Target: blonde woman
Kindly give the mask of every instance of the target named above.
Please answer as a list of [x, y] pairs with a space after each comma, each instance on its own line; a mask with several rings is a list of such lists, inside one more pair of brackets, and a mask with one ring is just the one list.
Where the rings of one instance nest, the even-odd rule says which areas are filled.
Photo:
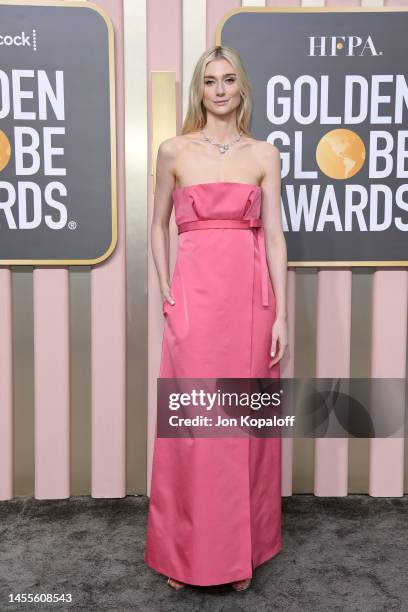
[[[195, 68], [190, 88], [189, 106], [181, 135], [162, 142], [158, 150], [154, 211], [151, 232], [152, 250], [163, 300], [164, 327], [160, 371], [160, 378], [225, 378], [280, 377], [280, 360], [287, 346], [286, 297], [287, 255], [281, 220], [281, 176], [280, 153], [275, 145], [252, 138], [248, 128], [251, 110], [251, 86], [238, 53], [230, 47], [216, 46], [203, 53]], [[155, 441], [145, 557], [145, 562], [153, 569], [167, 576], [169, 585], [178, 590], [187, 584], [205, 586], [229, 583], [238, 591], [250, 587], [253, 569], [276, 555], [281, 548], [281, 438], [230, 437], [196, 438], [164, 438], [156, 436]], [[173, 204], [178, 231], [178, 252], [173, 276], [170, 283], [168, 254], [170, 218]]]

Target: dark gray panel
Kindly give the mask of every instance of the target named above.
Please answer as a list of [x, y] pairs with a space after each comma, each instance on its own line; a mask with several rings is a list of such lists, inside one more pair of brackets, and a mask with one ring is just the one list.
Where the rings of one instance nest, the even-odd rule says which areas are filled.
[[[21, 81], [22, 88], [33, 93], [33, 97], [22, 99], [22, 110], [35, 113], [35, 119], [15, 119], [12, 99], [9, 114], [0, 120], [0, 128], [7, 136], [11, 145], [11, 159], [0, 173], [0, 260], [19, 259], [84, 260], [96, 259], [106, 252], [112, 241], [111, 150], [109, 80], [109, 32], [104, 18], [96, 11], [86, 7], [26, 6], [0, 5], [0, 36], [24, 34], [25, 45], [13, 45], [0, 44], [0, 69], [5, 89], [12, 81], [12, 70], [34, 70], [34, 78], [23, 77]], [[7, 199], [6, 182], [17, 192], [25, 180], [34, 183], [39, 195], [40, 223], [36, 227], [21, 229], [22, 209], [22, 194], [11, 209], [17, 228], [10, 228], [1, 204]], [[40, 164], [35, 174], [16, 176], [15, 149], [15, 128], [33, 128], [39, 135]], [[57, 116], [51, 104], [46, 102], [46, 119], [39, 118], [39, 96], [38, 71], [44, 71], [50, 82], [52, 89], [56, 90], [56, 71], [63, 71], [63, 106], [65, 115], [62, 119]], [[51, 142], [52, 147], [63, 147], [64, 153], [53, 156], [53, 166], [66, 168], [66, 175], [46, 175], [43, 152], [43, 130], [50, 127], [64, 128], [65, 133], [53, 134]], [[60, 212], [46, 203], [45, 189], [53, 180], [66, 189], [66, 195], [56, 190], [52, 196], [64, 205], [67, 211], [66, 223], [59, 229], [47, 227], [45, 216], [50, 214], [54, 221], [60, 220]], [[27, 200], [27, 219], [34, 219], [34, 193], [29, 189]], [[5, 102], [4, 89], [2, 94], [0, 79], [0, 114]], [[32, 155], [25, 155], [23, 161], [26, 166], [31, 166]], [[31, 136], [27, 134], [23, 137], [23, 145], [30, 144]], [[72, 220], [77, 223], [76, 229], [70, 229]]]
[[[222, 44], [234, 47], [239, 53], [246, 67], [253, 87], [254, 101], [251, 129], [255, 138], [275, 142], [281, 153], [283, 169], [288, 162], [289, 171], [282, 179], [283, 210], [288, 223], [286, 235], [289, 262], [369, 262], [374, 265], [408, 262], [406, 239], [408, 226], [408, 193], [402, 193], [399, 207], [396, 200], [397, 188], [408, 191], [407, 178], [396, 176], [397, 144], [398, 132], [407, 127], [407, 107], [402, 103], [402, 122], [394, 123], [396, 90], [395, 77], [400, 74], [407, 80], [407, 44], [408, 13], [404, 10], [392, 12], [351, 10], [339, 12], [318, 11], [302, 12], [242, 12], [231, 15], [224, 24], [221, 34]], [[316, 149], [321, 138], [330, 131], [339, 128], [350, 130], [362, 138], [366, 152], [365, 162], [359, 171], [348, 178], [332, 178], [320, 169], [316, 159]], [[391, 98], [378, 106], [380, 115], [391, 116], [391, 122], [370, 123], [370, 115], [361, 123], [344, 123], [344, 107], [348, 105], [356, 113], [360, 96], [345, 100], [345, 75], [360, 75], [368, 83], [368, 108], [372, 99], [372, 75], [390, 75], [391, 81], [380, 83], [379, 94]], [[296, 79], [308, 74], [317, 85], [317, 118], [307, 125], [295, 119], [293, 112], [293, 92]], [[378, 130], [387, 132], [391, 140], [392, 173], [380, 179], [369, 175], [369, 151], [370, 133]], [[375, 202], [371, 189], [381, 186], [389, 193], [390, 224], [383, 230], [370, 229], [371, 207]], [[346, 190], [354, 187], [362, 189], [368, 197], [362, 212], [361, 226], [353, 215], [350, 230], [345, 230]], [[271, 122], [267, 109], [267, 83], [278, 74], [288, 80], [289, 90], [277, 86], [275, 95], [268, 100], [278, 116], [282, 110], [279, 98], [290, 104], [290, 113], [283, 123]], [[291, 191], [295, 197], [295, 206], [304, 205], [310, 207], [312, 188], [317, 192], [317, 209], [310, 228], [306, 229], [303, 214], [298, 229], [294, 227], [289, 205]], [[311, 36], [325, 36], [329, 46], [331, 36], [346, 36], [342, 49], [335, 47], [335, 55], [313, 56], [309, 56]], [[327, 190], [332, 190], [333, 198], [328, 209], [340, 220], [337, 229], [331, 221], [326, 222], [321, 231], [315, 229]], [[321, 119], [321, 78], [328, 74], [328, 107], [330, 116], [340, 115], [342, 121], [324, 123]], [[297, 107], [305, 116], [308, 112], [311, 98], [308, 86], [303, 86], [302, 95]], [[316, 172], [315, 176], [304, 178], [294, 175], [294, 157], [304, 170]], [[349, 36], [361, 37], [363, 43], [348, 55]], [[380, 194], [378, 205], [378, 220], [382, 222], [384, 214], [384, 196]], [[398, 229], [395, 224], [395, 217], [400, 217], [405, 229]], [[301, 147], [295, 148], [295, 132], [302, 140]], [[400, 159], [406, 172], [408, 164], [403, 162], [404, 152], [400, 150]], [[375, 47], [364, 46], [369, 36]], [[354, 193], [353, 203], [359, 203], [359, 193]], [[380, 140], [378, 148], [385, 148], [385, 140]], [[384, 161], [380, 158], [379, 168], [384, 169]], [[345, 148], [339, 155], [348, 155]], [[404, 148], [408, 149], [408, 138]]]

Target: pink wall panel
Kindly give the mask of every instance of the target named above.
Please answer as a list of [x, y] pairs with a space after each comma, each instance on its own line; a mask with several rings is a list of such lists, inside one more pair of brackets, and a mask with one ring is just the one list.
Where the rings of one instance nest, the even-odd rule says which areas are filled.
[[34, 268], [33, 275], [34, 336], [35, 426], [35, 498], [40, 499], [60, 499], [69, 497], [69, 421], [70, 399], [69, 354], [69, 281], [67, 268], [52, 269], [48, 268]]
[[123, 0], [97, 0], [96, 2], [109, 16], [113, 23], [115, 38], [116, 106], [117, 187], [118, 221], [118, 242], [113, 254], [104, 262], [92, 268], [91, 283], [92, 345], [91, 349], [92, 369], [92, 497], [122, 497], [126, 495], [126, 310], [126, 260], [125, 211], [124, 100], [123, 27]]
[[[351, 296], [351, 285], [352, 275], [351, 270], [321, 270], [318, 274], [317, 331], [316, 364], [316, 378], [343, 377], [349, 377], [350, 373]], [[348, 475], [348, 438], [322, 439], [316, 438], [315, 443], [315, 494], [326, 496], [347, 495]]]
[[[373, 294], [371, 377], [376, 378], [405, 378], [406, 372], [407, 309], [408, 301], [408, 274], [406, 270], [380, 270], [374, 273]], [[404, 438], [388, 439], [370, 439], [370, 457], [369, 494], [375, 496], [402, 496], [404, 479]], [[388, 407], [384, 405], [384, 412]]]
[[217, 27], [224, 17], [226, 13], [233, 9], [240, 8], [242, 3], [238, 0], [207, 0], [206, 7], [207, 11], [206, 28], [206, 43], [208, 48], [216, 43], [215, 38]]

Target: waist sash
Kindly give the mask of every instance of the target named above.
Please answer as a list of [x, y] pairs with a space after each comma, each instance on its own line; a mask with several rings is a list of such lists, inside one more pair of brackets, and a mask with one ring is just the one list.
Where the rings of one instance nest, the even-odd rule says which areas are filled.
[[261, 296], [263, 305], [268, 307], [268, 271], [264, 235], [264, 230], [261, 218], [251, 218], [249, 219], [202, 219], [189, 221], [178, 224], [178, 233], [199, 229], [216, 229], [220, 228], [235, 229], [256, 229], [261, 268]]

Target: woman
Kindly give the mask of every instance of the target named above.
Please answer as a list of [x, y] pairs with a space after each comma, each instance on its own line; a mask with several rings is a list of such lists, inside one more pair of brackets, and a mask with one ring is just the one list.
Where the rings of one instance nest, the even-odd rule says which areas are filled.
[[[154, 212], [151, 230], [152, 249], [163, 298], [164, 329], [160, 373], [161, 378], [223, 377], [227, 378], [280, 377], [279, 364], [287, 345], [286, 300], [287, 255], [281, 220], [280, 180], [281, 176], [280, 155], [276, 146], [252, 138], [248, 128], [251, 106], [251, 87], [237, 52], [230, 47], [216, 46], [202, 54], [195, 69], [190, 89], [189, 106], [181, 135], [162, 142], [158, 152]], [[150, 567], [168, 576], [168, 584], [177, 590], [188, 584], [204, 586], [229, 583], [237, 590], [245, 590], [251, 584], [252, 569], [276, 555], [281, 548], [280, 438], [231, 437], [227, 438], [161, 438], [156, 436], [155, 441], [145, 560]], [[169, 284], [168, 227], [173, 202], [179, 231], [177, 260], [172, 280]]]

